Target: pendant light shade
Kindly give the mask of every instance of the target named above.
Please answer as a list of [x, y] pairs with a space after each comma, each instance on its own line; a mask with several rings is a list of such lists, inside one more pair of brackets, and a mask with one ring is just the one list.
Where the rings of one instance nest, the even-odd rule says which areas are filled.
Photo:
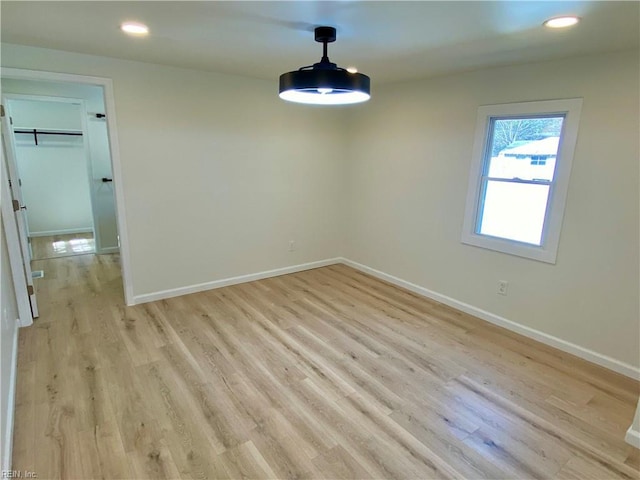
[[295, 71], [285, 73], [280, 76], [279, 89], [279, 97], [285, 100], [298, 103], [325, 105], [340, 105], [358, 103], [366, 101], [370, 98], [370, 77], [359, 73], [351, 73], [329, 61], [327, 54], [327, 44], [336, 40], [336, 29], [332, 27], [316, 27], [315, 32], [315, 41], [323, 43], [323, 56], [319, 63], [309, 66], [303, 67]]

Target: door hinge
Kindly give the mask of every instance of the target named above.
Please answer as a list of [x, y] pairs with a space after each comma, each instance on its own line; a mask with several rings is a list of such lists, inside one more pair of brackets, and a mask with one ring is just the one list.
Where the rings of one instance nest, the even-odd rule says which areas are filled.
[[31, 285], [27, 285], [27, 289], [28, 293], [29, 296], [34, 295], [34, 287]]
[[0, 117], [5, 117], [5, 112], [4, 105], [1, 105], [0, 103]]
[[20, 205], [18, 201], [14, 199], [12, 201], [13, 209], [14, 211], [18, 211], [20, 209]]
[[18, 180], [18, 184], [21, 188], [22, 185], [22, 182], [20, 178]]

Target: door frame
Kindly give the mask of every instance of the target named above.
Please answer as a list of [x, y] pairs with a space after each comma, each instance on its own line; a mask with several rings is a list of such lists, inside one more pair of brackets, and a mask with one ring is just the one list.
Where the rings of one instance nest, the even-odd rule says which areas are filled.
[[[79, 105], [80, 115], [81, 130], [83, 134], [83, 147], [87, 173], [87, 179], [90, 195], [90, 204], [92, 219], [92, 224], [91, 226], [95, 241], [95, 249], [96, 253], [101, 253], [99, 241], [99, 234], [96, 221], [96, 208], [95, 203], [93, 171], [91, 158], [90, 141], [88, 133], [87, 116], [86, 106], [84, 99], [68, 97], [40, 95], [7, 93], [2, 95], [2, 100], [8, 115], [12, 114], [11, 100], [22, 100], [40, 102], [44, 102], [63, 103], [75, 105]], [[16, 150], [16, 164], [19, 162]], [[16, 140], [15, 133], [11, 132], [14, 136], [14, 143]]]
[[[19, 259], [21, 263], [27, 286], [31, 312], [33, 318], [37, 318], [39, 314], [31, 266], [31, 249], [28, 234], [28, 226], [24, 201], [17, 169], [17, 162], [14, 133], [11, 124], [11, 119], [7, 111], [3, 111], [2, 116], [2, 138], [4, 161], [2, 174], [9, 180], [1, 188], [7, 188], [11, 201], [11, 207], [14, 212], [12, 216], [15, 220], [18, 234], [19, 250], [9, 245], [9, 254], [14, 255], [20, 251]], [[7, 238], [8, 243], [13, 240], [11, 233]]]
[[[21, 205], [24, 205], [24, 199], [22, 195], [22, 191], [20, 187], [20, 183], [12, 183], [17, 178], [19, 178], [19, 174], [17, 164], [16, 146], [15, 142], [16, 138], [12, 128], [10, 107], [4, 103], [4, 94], [3, 97], [2, 103], [5, 109], [5, 118], [8, 118], [7, 130], [10, 134], [6, 140], [5, 147], [7, 156], [6, 160], [7, 164], [7, 172], [10, 182], [10, 187], [12, 195]], [[27, 229], [27, 236], [29, 233], [28, 224], [25, 222]]]
[[27, 280], [18, 230], [17, 221], [13, 207], [12, 196], [9, 185], [9, 178], [7, 168], [7, 162], [4, 157], [4, 153], [0, 147], [0, 190], [1, 194], [0, 205], [2, 215], [2, 219], [8, 252], [9, 261], [18, 310], [19, 320], [19, 327], [25, 327], [33, 324], [33, 318], [30, 301], [30, 296], [27, 289], [28, 280]]
[[10, 79], [68, 83], [77, 84], [94, 85], [102, 87], [103, 91], [112, 169], [116, 211], [120, 250], [121, 267], [125, 301], [126, 305], [134, 305], [134, 298], [132, 284], [130, 253], [123, 186], [123, 178], [120, 158], [115, 107], [115, 101], [112, 78], [90, 76], [14, 68], [2, 67], [0, 71], [0, 77]]

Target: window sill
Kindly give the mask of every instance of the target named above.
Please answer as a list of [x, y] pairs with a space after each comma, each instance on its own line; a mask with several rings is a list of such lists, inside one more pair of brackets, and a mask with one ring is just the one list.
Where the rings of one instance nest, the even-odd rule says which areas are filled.
[[474, 234], [463, 234], [462, 243], [468, 245], [486, 249], [533, 260], [551, 264], [556, 264], [557, 247], [551, 248], [548, 247], [531, 245], [515, 241], [482, 235]]

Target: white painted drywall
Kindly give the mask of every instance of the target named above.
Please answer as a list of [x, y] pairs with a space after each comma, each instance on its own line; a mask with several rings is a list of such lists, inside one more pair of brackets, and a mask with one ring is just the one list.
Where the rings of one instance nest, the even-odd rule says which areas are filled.
[[[24, 201], [27, 206], [27, 219], [30, 236], [38, 236], [93, 231], [93, 224], [89, 183], [89, 173], [83, 137], [79, 136], [38, 135], [38, 146], [31, 135], [23, 134], [16, 134], [16, 160], [21, 181]], [[58, 102], [9, 99], [9, 105], [14, 128], [19, 129], [82, 130], [80, 105]]]
[[[346, 222], [345, 257], [505, 318], [626, 363], [637, 368], [640, 362], [639, 283], [639, 184], [639, 72], [638, 51], [622, 53], [603, 54], [528, 65], [489, 69], [439, 78], [377, 87], [370, 102], [354, 110], [348, 159], [348, 218]], [[583, 97], [584, 101], [556, 266], [466, 245], [460, 242], [477, 109], [479, 105]], [[496, 295], [499, 280], [509, 281], [508, 296]]]
[[14, 129], [52, 129], [75, 130], [81, 130], [80, 113], [80, 109], [79, 105], [59, 102], [43, 102], [24, 99], [9, 99]]
[[[343, 189], [344, 143], [337, 140], [344, 137], [343, 109], [313, 108], [285, 103], [277, 96], [277, 79], [269, 81], [28, 47], [2, 44], [2, 66], [109, 77], [113, 79], [131, 258], [134, 295], [140, 295], [335, 257], [339, 249]], [[289, 240], [296, 241], [296, 251], [289, 252]]]
[[0, 221], [1, 236], [0, 243], [0, 273], [1, 277], [0, 290], [0, 410], [0, 445], [1, 467], [4, 471], [10, 468], [13, 419], [13, 403], [15, 383], [15, 370], [17, 351], [18, 319], [19, 317], [8, 254], [8, 250], [5, 235], [4, 227]]
[[90, 151], [92, 176], [91, 181], [94, 221], [96, 237], [96, 244], [100, 251], [114, 251], [118, 249], [118, 236], [113, 184], [100, 181], [103, 177], [112, 178], [111, 162], [106, 121], [95, 117], [95, 113], [105, 113], [104, 101], [102, 88], [98, 86], [27, 80], [2, 79], [2, 92], [7, 93], [74, 98], [84, 99], [86, 109], [88, 114], [87, 119], [89, 149]]

